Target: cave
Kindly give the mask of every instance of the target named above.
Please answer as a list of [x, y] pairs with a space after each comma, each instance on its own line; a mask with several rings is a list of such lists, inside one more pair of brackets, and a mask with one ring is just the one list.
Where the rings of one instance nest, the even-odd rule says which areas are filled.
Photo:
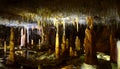
[[120, 54], [119, 50], [120, 30], [120, 9], [119, 0], [0, 0], [0, 65], [1, 63], [0, 68], [5, 69], [29, 69], [27, 68], [34, 69], [119, 69], [120, 67]]

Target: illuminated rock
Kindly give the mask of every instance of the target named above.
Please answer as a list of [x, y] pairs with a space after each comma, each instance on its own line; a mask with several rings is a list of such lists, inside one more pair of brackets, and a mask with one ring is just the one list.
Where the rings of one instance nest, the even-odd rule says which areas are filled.
[[110, 58], [111, 62], [117, 62], [117, 49], [116, 44], [117, 40], [116, 42], [115, 37], [112, 32], [110, 35]]
[[95, 65], [93, 64], [97, 64], [97, 60], [96, 51], [96, 46], [95, 42], [96, 44], [95, 40], [96, 36], [95, 38], [95, 33], [93, 29], [93, 26], [92, 17], [87, 17], [87, 22], [88, 20], [87, 24], [88, 22], [88, 26], [85, 31], [84, 45], [85, 53], [85, 63]]
[[117, 53], [118, 51], [117, 56], [117, 61], [118, 69], [120, 69], [120, 41], [118, 41], [117, 44]]
[[71, 46], [70, 45], [69, 54], [72, 58], [74, 56], [74, 52]]
[[77, 35], [75, 42], [76, 50], [79, 51], [80, 49], [80, 41]]
[[7, 48], [6, 41], [4, 43], [4, 55], [6, 55]]
[[14, 64], [14, 60], [15, 62], [14, 57], [14, 28], [11, 28], [10, 41], [10, 45], [9, 43], [10, 49], [10, 54], [9, 55], [6, 63], [9, 64]]
[[91, 65], [84, 63], [83, 63], [81, 67], [81, 69], [97, 69], [97, 66], [95, 65]]
[[56, 58], [59, 58], [59, 50], [60, 52], [59, 47], [59, 38], [58, 34], [56, 34], [56, 38], [55, 49], [55, 54]]

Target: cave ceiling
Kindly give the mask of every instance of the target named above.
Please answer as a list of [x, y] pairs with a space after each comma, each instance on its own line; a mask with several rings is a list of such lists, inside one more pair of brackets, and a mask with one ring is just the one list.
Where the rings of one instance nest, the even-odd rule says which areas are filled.
[[[36, 14], [42, 16], [49, 16], [47, 15], [55, 14], [59, 12], [60, 13], [66, 13], [67, 16], [67, 14], [70, 15], [67, 13], [78, 13], [79, 15], [79, 12], [86, 14], [93, 14], [98, 15], [96, 14], [102, 15], [106, 15], [111, 9], [115, 9], [118, 13], [119, 16], [119, 2], [116, 0], [0, 0], [0, 16], [1, 18], [14, 19], [23, 19], [27, 18], [27, 16], [23, 16], [27, 13], [31, 13]], [[43, 10], [44, 9], [46, 10]]]

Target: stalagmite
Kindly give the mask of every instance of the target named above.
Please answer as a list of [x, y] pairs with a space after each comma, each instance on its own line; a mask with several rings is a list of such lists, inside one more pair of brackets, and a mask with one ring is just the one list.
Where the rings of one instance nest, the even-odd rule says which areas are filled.
[[38, 65], [38, 69], [41, 69], [40, 65]]
[[10, 33], [11, 31], [10, 38], [10, 45], [9, 43], [10, 49], [10, 54], [9, 55], [6, 63], [9, 64], [14, 64], [14, 28], [11, 28]]
[[77, 53], [77, 51], [74, 51], [74, 56], [78, 56]]
[[41, 40], [39, 39], [39, 46], [41, 43], [40, 44]]
[[31, 45], [35, 44], [34, 43], [33, 38], [31, 41]]
[[62, 39], [64, 44], [65, 42], [65, 22], [63, 20], [63, 38]]
[[78, 51], [80, 50], [80, 41], [77, 35], [76, 37], [75, 44], [77, 52]]
[[44, 43], [44, 39], [45, 41], [44, 36], [45, 36], [44, 32], [43, 28], [44, 30], [43, 25], [43, 23], [41, 27], [42, 31], [42, 35], [41, 33], [42, 38], [41, 43]]
[[26, 36], [25, 32], [26, 34], [25, 29], [22, 28], [21, 31], [21, 38], [20, 49], [24, 46], [25, 46], [26, 40]]
[[[40, 21], [37, 21], [38, 25], [38, 30], [40, 31], [39, 33], [40, 35], [39, 36], [41, 37], [41, 34], [40, 33], [41, 33], [40, 29], [40, 24], [41, 26]], [[38, 47], [40, 49], [41, 40], [39, 38], [39, 42]]]
[[[75, 41], [75, 46], [77, 47], [75, 47], [78, 52], [80, 49], [80, 40], [77, 34]], [[78, 31], [78, 27], [79, 29], [78, 23], [78, 19], [77, 17], [75, 22], [77, 23], [77, 33]]]
[[117, 63], [118, 69], [120, 69], [120, 41], [117, 41]]
[[117, 51], [116, 42], [117, 42], [114, 35], [112, 34], [114, 34], [113, 31], [110, 35], [110, 58], [111, 62], [117, 62], [117, 52], [116, 49]]
[[27, 38], [26, 36], [27, 40], [27, 44], [29, 44], [29, 38], [30, 40], [29, 35], [30, 37], [29, 32], [29, 28], [27, 28], [26, 32], [27, 30]]
[[58, 23], [56, 21], [56, 29], [57, 27], [56, 37], [55, 50], [55, 55], [56, 59], [58, 59], [60, 55], [58, 54], [60, 53], [59, 50], [60, 52], [59, 47], [59, 39], [58, 30], [59, 32], [58, 27]]
[[4, 55], [6, 55], [7, 48], [6, 41], [4, 41]]
[[69, 54], [72, 58], [74, 55], [74, 53], [72, 47], [71, 46], [69, 50]]
[[39, 38], [39, 42], [38, 47], [40, 50], [40, 46], [41, 42]]
[[59, 57], [59, 50], [60, 52], [59, 47], [59, 37], [57, 32], [56, 36], [56, 40], [55, 47], [55, 54], [57, 60]]
[[61, 45], [62, 51], [62, 55], [64, 53], [65, 49], [65, 44], [62, 43]]
[[20, 48], [19, 46], [20, 50], [23, 45], [23, 42], [22, 37], [24, 33], [23, 27], [21, 30], [21, 37]]
[[95, 42], [96, 44], [95, 40], [96, 36], [95, 38], [95, 31], [93, 29], [93, 23], [92, 18], [90, 15], [88, 18], [87, 16], [87, 20], [86, 18], [88, 26], [85, 31], [84, 45], [85, 51], [85, 63], [95, 65], [97, 64], [97, 60], [96, 51], [96, 46]]
[[62, 53], [64, 53], [66, 47], [65, 46], [65, 22], [64, 21], [62, 22], [63, 26], [63, 31], [62, 42], [61, 46], [62, 50]]
[[68, 49], [69, 43], [67, 38], [66, 40], [66, 44], [65, 42], [66, 48], [67, 49]]

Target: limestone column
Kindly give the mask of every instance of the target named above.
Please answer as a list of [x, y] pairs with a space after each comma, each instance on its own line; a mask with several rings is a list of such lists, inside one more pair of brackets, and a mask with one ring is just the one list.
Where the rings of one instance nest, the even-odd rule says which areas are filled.
[[28, 26], [26, 32], [27, 30], [27, 44], [29, 44], [29, 38], [30, 40], [29, 35], [30, 37], [29, 32], [29, 28]]
[[65, 43], [65, 24], [64, 19], [62, 23], [63, 25], [63, 31], [62, 42], [61, 46], [62, 50], [62, 54], [63, 54], [66, 48]]
[[59, 46], [59, 38], [58, 33], [56, 33], [56, 37], [55, 50], [55, 56], [57, 60], [59, 57], [59, 51], [60, 53]]
[[116, 63], [117, 61], [117, 40], [115, 36], [115, 35], [117, 31], [116, 32], [117, 28], [116, 25], [114, 23], [110, 25], [110, 61]]
[[117, 63], [118, 69], [120, 69], [120, 40], [118, 41], [117, 42]]
[[116, 42], [117, 42], [113, 34], [114, 34], [113, 31], [110, 35], [110, 61], [113, 62], [117, 62], [117, 48], [116, 45], [117, 47]]
[[96, 49], [96, 45], [95, 42], [96, 44], [95, 40], [96, 42], [95, 37], [96, 39], [95, 35], [96, 35], [94, 30], [93, 29], [93, 21], [91, 20], [93, 20], [91, 16], [89, 16], [86, 18], [88, 27], [86, 28], [85, 33], [84, 43], [85, 53], [85, 63], [93, 65], [96, 65], [97, 63]]
[[[80, 49], [80, 40], [78, 36], [78, 33], [75, 40], [75, 42], [76, 50], [79, 51]], [[75, 22], [77, 23], [77, 34], [79, 30], [78, 31], [79, 28], [78, 23], [78, 19], [77, 17]]]
[[25, 29], [22, 28], [21, 31], [21, 38], [20, 49], [24, 46], [25, 46], [26, 40], [25, 42], [26, 38]]
[[56, 59], [58, 59], [60, 55], [58, 54], [60, 53], [59, 46], [59, 38], [58, 31], [59, 31], [58, 27], [58, 23], [56, 21], [55, 25], [56, 24], [57, 31], [56, 32], [56, 36], [55, 49], [55, 55]]
[[[39, 36], [41, 37], [41, 32], [40, 29], [41, 31], [40, 26], [41, 26], [40, 21], [37, 21], [38, 25]], [[41, 40], [39, 38], [39, 42], [38, 47], [40, 49]]]
[[10, 45], [9, 43], [10, 49], [10, 53], [7, 60], [7, 64], [14, 64], [14, 60], [15, 62], [14, 57], [14, 28], [12, 26], [10, 32], [11, 33], [10, 36]]

